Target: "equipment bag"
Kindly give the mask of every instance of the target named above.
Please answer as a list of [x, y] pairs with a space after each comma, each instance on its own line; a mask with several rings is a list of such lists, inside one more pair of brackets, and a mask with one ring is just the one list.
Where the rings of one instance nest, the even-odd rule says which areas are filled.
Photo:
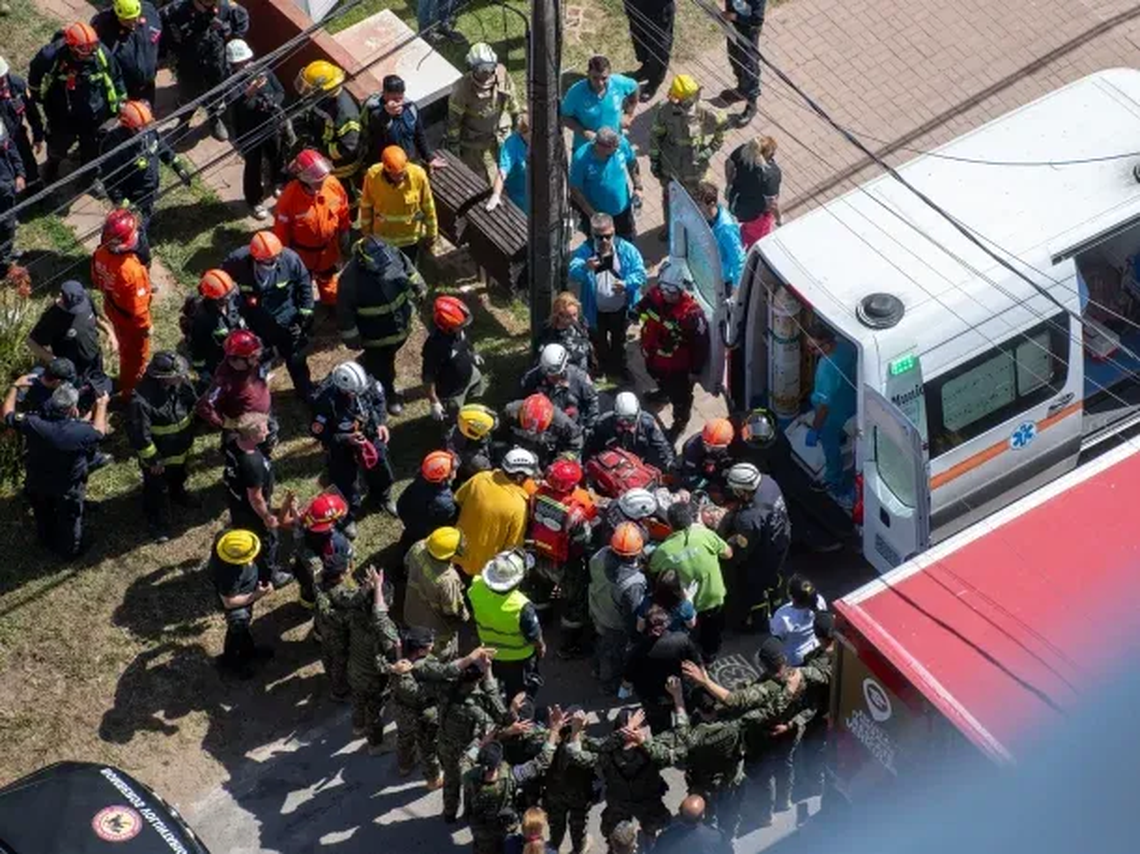
[[642, 488], [653, 490], [660, 486], [661, 476], [660, 470], [643, 462], [638, 456], [626, 450], [618, 448], [603, 451], [586, 463], [585, 476], [599, 494], [611, 498], [617, 498], [629, 489]]

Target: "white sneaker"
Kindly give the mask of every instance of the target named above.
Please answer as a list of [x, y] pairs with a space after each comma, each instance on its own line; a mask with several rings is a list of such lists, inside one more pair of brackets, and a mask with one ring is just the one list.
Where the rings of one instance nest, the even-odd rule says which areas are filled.
[[269, 218], [270, 214], [267, 208], [263, 205], [254, 205], [252, 212], [252, 216], [259, 221], [263, 221]]

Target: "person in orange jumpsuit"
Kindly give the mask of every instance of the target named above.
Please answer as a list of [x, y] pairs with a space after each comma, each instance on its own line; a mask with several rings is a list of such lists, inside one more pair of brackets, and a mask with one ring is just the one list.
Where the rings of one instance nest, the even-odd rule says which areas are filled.
[[337, 269], [342, 257], [341, 240], [346, 239], [351, 223], [351, 216], [348, 196], [338, 179], [332, 175], [330, 163], [316, 150], [306, 149], [299, 153], [288, 169], [295, 177], [286, 186], [277, 202], [274, 233], [284, 245], [296, 251], [316, 282], [320, 303], [327, 305], [336, 305]]
[[119, 392], [122, 400], [128, 400], [143, 374], [150, 356], [151, 311], [152, 289], [148, 271], [137, 255], [140, 231], [138, 217], [127, 209], [115, 209], [106, 217], [100, 245], [93, 255], [91, 265], [92, 281], [103, 295], [103, 311], [114, 328], [119, 344]]

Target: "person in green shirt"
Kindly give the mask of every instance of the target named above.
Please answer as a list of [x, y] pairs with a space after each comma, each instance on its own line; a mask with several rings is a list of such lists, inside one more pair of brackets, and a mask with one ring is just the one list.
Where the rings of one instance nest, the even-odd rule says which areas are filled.
[[668, 508], [668, 520], [674, 532], [660, 544], [654, 552], [649, 567], [650, 573], [655, 576], [669, 569], [677, 571], [683, 585], [692, 591], [691, 595], [697, 615], [697, 638], [706, 662], [714, 660], [720, 650], [725, 622], [723, 607], [726, 593], [720, 562], [732, 558], [732, 547], [712, 530], [697, 523], [699, 509], [694, 502], [676, 502]]

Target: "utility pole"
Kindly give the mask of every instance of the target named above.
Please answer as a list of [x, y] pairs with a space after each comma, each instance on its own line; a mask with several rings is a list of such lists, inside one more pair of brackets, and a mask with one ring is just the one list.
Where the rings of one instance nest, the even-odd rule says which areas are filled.
[[560, 123], [561, 17], [560, 0], [531, 0], [532, 32], [528, 62], [528, 93], [531, 130], [530, 159], [528, 173], [531, 207], [528, 223], [528, 248], [527, 253], [532, 341], [548, 318], [554, 293], [563, 290], [566, 273], [566, 243], [563, 227], [566, 209], [566, 190], [565, 147]]

